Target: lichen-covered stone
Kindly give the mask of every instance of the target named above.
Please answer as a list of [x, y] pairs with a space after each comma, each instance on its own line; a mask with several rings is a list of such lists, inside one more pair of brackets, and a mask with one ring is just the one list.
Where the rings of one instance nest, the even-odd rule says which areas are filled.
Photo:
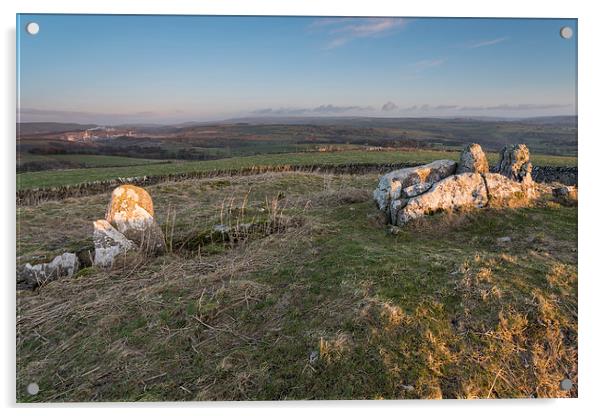
[[489, 172], [489, 164], [487, 158], [480, 145], [473, 143], [466, 146], [462, 151], [456, 172], [456, 174], [467, 173], [471, 172], [474, 173], [485, 173]]
[[494, 170], [495, 172], [507, 177], [512, 180], [520, 182], [529, 182], [533, 179], [531, 177], [532, 165], [530, 161], [530, 157], [529, 150], [525, 144], [519, 144], [515, 145], [508, 145], [504, 147], [500, 153], [500, 159]]
[[406, 206], [409, 200], [410, 199], [404, 198], [400, 198], [402, 199], [397, 199], [392, 201], [390, 205], [389, 214], [389, 221], [392, 225], [396, 225], [399, 211]]
[[110, 268], [117, 257], [129, 251], [137, 248], [136, 244], [132, 241], [128, 239], [120, 232], [116, 229], [106, 220], [96, 220], [94, 224], [93, 240], [95, 245], [94, 264], [99, 267]]
[[539, 196], [539, 192], [533, 181], [528, 181], [518, 182], [496, 173], [488, 173], [483, 174], [487, 187], [489, 199], [489, 207], [523, 207], [528, 206]]
[[31, 289], [62, 277], [70, 277], [79, 270], [79, 261], [75, 253], [65, 253], [55, 257], [51, 262], [33, 265], [27, 263], [17, 271], [17, 286], [20, 288], [27, 288]]
[[[522, 207], [530, 205], [544, 194], [552, 195], [552, 188], [533, 182], [531, 178], [531, 165], [529, 161], [529, 149], [524, 145], [506, 146], [501, 154], [500, 162], [495, 169], [500, 173], [490, 173], [486, 157], [479, 144], [470, 144], [463, 151], [459, 166], [448, 160], [441, 160], [423, 166], [390, 172], [380, 178], [378, 187], [374, 192], [374, 198], [380, 210], [384, 212], [392, 225], [400, 226], [416, 218], [442, 211], [450, 211], [468, 208], [497, 207]], [[555, 198], [567, 199], [574, 195], [576, 201], [576, 189], [566, 187], [554, 191]]]
[[138, 208], [143, 208], [150, 217], [154, 217], [154, 208], [152, 199], [148, 192], [143, 188], [127, 184], [118, 187], [113, 190], [106, 214], [105, 219], [112, 224], [117, 220], [123, 220], [132, 217], [136, 217]]
[[474, 173], [465, 173], [463, 174], [450, 176], [434, 184], [431, 189], [427, 192], [409, 200], [403, 209], [398, 211], [396, 225], [402, 225], [414, 219], [438, 212], [445, 211], [451, 211], [463, 208], [480, 208], [486, 205], [488, 201], [487, 189], [482, 175]]
[[161, 229], [153, 217], [154, 213], [154, 209], [152, 199], [146, 190], [142, 188], [130, 185], [122, 185], [114, 190], [104, 219], [111, 224], [128, 239], [133, 241], [145, 252], [158, 254], [164, 252], [166, 247], [165, 238]]
[[411, 198], [426, 192], [427, 191], [431, 188], [433, 184], [429, 182], [423, 182], [425, 183], [421, 183], [404, 188], [401, 191], [401, 197], [404, 198]]
[[428, 164], [416, 167], [402, 169], [390, 172], [384, 175], [379, 179], [379, 183], [373, 194], [374, 199], [379, 209], [384, 211], [389, 210], [391, 201], [401, 197], [401, 190], [410, 186], [428, 182], [433, 183], [451, 175], [455, 172], [456, 166], [456, 162], [449, 160], [439, 160]]

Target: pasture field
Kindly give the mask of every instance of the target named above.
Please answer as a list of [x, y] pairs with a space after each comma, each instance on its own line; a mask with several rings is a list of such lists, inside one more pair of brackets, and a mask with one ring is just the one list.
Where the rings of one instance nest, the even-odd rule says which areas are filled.
[[[161, 163], [105, 168], [72, 169], [37, 172], [29, 172], [17, 174], [17, 190], [81, 184], [86, 182], [119, 178], [197, 172], [209, 172], [213, 170], [236, 170], [255, 166], [306, 165], [320, 164], [329, 165], [391, 163], [406, 163], [423, 164], [439, 159], [447, 159], [458, 160], [460, 151], [424, 150], [384, 151], [355, 151], [327, 152], [309, 152], [278, 154], [269, 154], [204, 161]], [[577, 166], [577, 157], [533, 154], [531, 160], [534, 165], [549, 166]], [[491, 165], [495, 164], [498, 158], [497, 154], [489, 152], [488, 156]]]
[[161, 163], [165, 163], [169, 161], [153, 159], [135, 158], [120, 156], [102, 155], [70, 154], [42, 155], [27, 153], [22, 153], [19, 162], [22, 163], [37, 161], [43, 162], [56, 161], [64, 161], [73, 162], [81, 165], [86, 168], [105, 167], [132, 166]]
[[110, 155], [88, 154], [40, 154], [25, 152], [17, 152], [17, 174], [36, 172], [41, 172], [43, 173], [54, 170], [82, 169], [93, 168], [108, 168], [154, 164], [163, 163], [169, 163], [169, 160], [154, 159], [150, 159], [139, 157], [134, 157]]
[[[133, 256], [107, 272], [88, 266], [71, 278], [60, 279], [35, 290], [17, 292], [17, 401], [133, 401], [446, 398], [577, 397], [577, 387], [568, 392], [559, 389], [560, 380], [570, 378], [577, 386], [577, 209], [546, 202], [530, 208], [439, 214], [409, 225], [393, 236], [380, 221], [370, 195], [379, 176], [289, 172], [242, 176], [230, 176], [162, 183], [147, 187], [155, 202], [156, 217], [167, 237], [169, 253], [153, 259]], [[19, 262], [32, 261], [91, 244], [92, 221], [103, 216], [110, 193], [17, 208]], [[214, 225], [267, 224], [281, 224], [233, 241], [206, 239]], [[294, 155], [304, 163], [348, 161], [350, 155]], [[383, 157], [398, 161], [401, 154], [353, 153], [357, 159], [371, 162]], [[27, 395], [24, 387], [33, 380], [41, 386], [38, 396]], [[237, 167], [250, 162], [242, 158], [228, 162]], [[511, 243], [499, 244], [498, 237], [511, 237]], [[159, 170], [178, 165], [148, 165]], [[420, 153], [421, 161], [438, 155]], [[262, 163], [280, 163], [266, 156]]]

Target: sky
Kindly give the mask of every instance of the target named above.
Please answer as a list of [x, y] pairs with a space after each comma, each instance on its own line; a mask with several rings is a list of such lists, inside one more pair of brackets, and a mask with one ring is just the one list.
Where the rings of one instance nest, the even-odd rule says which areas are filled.
[[[17, 46], [18, 120], [72, 122], [106, 124], [135, 123], [171, 123], [220, 120], [240, 117], [289, 116], [452, 117], [467, 116], [522, 117], [577, 114], [577, 21], [573, 19], [489, 19], [278, 17], [81, 15], [40, 15], [22, 14], [17, 16]], [[39, 34], [29, 35], [25, 29], [28, 22], [39, 23]], [[566, 25], [573, 29], [573, 38], [563, 40], [559, 30]]]

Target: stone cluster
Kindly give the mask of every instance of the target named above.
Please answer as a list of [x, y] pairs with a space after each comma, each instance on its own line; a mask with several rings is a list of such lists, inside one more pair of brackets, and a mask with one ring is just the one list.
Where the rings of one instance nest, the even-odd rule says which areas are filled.
[[[529, 149], [523, 144], [506, 146], [500, 153], [500, 160], [491, 173], [487, 158], [480, 145], [473, 143], [465, 147], [461, 154], [459, 164], [451, 160], [440, 160], [421, 166], [392, 171], [382, 176], [373, 194], [377, 207], [383, 212], [389, 224], [400, 226], [420, 217], [442, 211], [451, 211], [468, 208], [499, 207], [514, 207], [527, 206], [540, 196], [542, 187], [534, 183], [531, 177], [532, 166], [529, 157]], [[576, 195], [576, 191], [564, 191], [563, 195], [569, 193]]]
[[93, 237], [95, 249], [94, 264], [101, 267], [112, 267], [116, 257], [134, 249], [141, 251], [147, 254], [162, 254], [166, 248], [165, 239], [162, 231], [154, 218], [154, 209], [152, 199], [145, 189], [132, 185], [123, 185], [116, 188], [112, 193], [104, 220], [98, 220], [93, 223], [94, 227]]
[[[166, 249], [165, 239], [162, 230], [155, 220], [153, 202], [147, 191], [142, 188], [131, 185], [123, 185], [114, 189], [104, 219], [100, 219], [93, 222], [93, 236], [94, 247], [92, 259], [88, 260], [88, 265], [92, 264], [98, 267], [105, 268], [112, 267], [117, 258], [130, 252], [154, 255], [163, 253]], [[51, 262], [32, 265], [28, 263], [17, 270], [17, 287], [23, 289], [31, 289], [61, 277], [72, 277], [82, 266], [82, 262], [76, 253], [67, 252], [55, 257]]]

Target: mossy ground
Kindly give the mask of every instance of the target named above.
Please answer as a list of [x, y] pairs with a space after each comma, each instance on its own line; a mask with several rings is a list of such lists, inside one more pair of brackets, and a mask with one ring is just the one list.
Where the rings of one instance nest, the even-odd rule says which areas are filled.
[[[577, 209], [550, 204], [532, 208], [501, 210], [488, 209], [460, 214], [436, 215], [403, 228], [399, 234], [391, 235], [374, 218], [375, 209], [369, 197], [378, 177], [286, 173], [159, 184], [149, 188], [160, 223], [174, 241], [215, 224], [260, 219], [271, 214], [304, 219], [296, 225], [256, 239], [218, 246], [215, 250], [177, 251], [155, 259], [131, 258], [107, 272], [88, 267], [72, 278], [53, 282], [33, 292], [18, 292], [17, 391], [19, 401], [255, 400], [316, 399], [574, 397], [577, 393]], [[107, 194], [18, 208], [20, 255], [23, 260], [87, 240], [92, 220], [103, 216]], [[28, 396], [24, 389], [31, 381], [41, 385], [38, 396]], [[559, 382], [568, 377], [576, 384], [572, 391], [560, 391]], [[511, 243], [498, 244], [497, 237], [511, 236]]]

